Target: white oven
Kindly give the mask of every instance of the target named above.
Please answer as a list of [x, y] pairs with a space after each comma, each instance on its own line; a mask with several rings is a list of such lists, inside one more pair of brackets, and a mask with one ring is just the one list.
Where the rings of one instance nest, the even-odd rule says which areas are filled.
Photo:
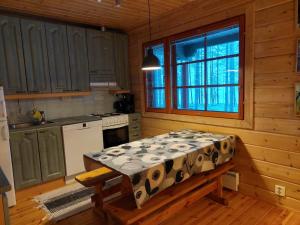
[[129, 141], [128, 120], [128, 115], [126, 114], [122, 114], [118, 115], [106, 116], [102, 117], [103, 125], [103, 137], [104, 149], [122, 144], [128, 143]]

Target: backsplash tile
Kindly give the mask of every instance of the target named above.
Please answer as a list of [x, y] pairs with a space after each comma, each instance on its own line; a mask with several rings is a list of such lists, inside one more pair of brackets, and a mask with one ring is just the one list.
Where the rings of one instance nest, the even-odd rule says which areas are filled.
[[6, 101], [8, 115], [8, 119], [9, 123], [25, 122], [30, 120], [30, 114], [33, 107], [37, 107], [37, 109], [41, 111], [45, 111], [46, 119], [49, 120], [59, 118], [75, 116], [87, 115], [93, 113], [106, 113], [114, 111], [113, 107], [113, 103], [117, 98], [113, 95], [109, 94], [107, 90], [97, 88], [93, 88], [90, 96], [76, 97], [72, 97], [49, 99], [30, 100], [10, 101]]

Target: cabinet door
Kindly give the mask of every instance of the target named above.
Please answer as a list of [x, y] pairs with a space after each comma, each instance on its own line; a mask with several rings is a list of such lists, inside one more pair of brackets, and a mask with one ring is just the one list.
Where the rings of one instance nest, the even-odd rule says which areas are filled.
[[30, 92], [36, 93], [41, 92], [51, 92], [50, 81], [47, 52], [46, 41], [45, 28], [44, 23], [36, 20], [22, 19], [21, 22], [23, 43], [25, 62], [27, 80], [28, 90]]
[[38, 138], [40, 157], [41, 164], [42, 180], [47, 181], [62, 177], [65, 175], [65, 171], [64, 154], [62, 138], [61, 129], [60, 127], [52, 127], [50, 128], [45, 128], [38, 131]]
[[46, 23], [46, 34], [47, 44], [49, 63], [49, 69], [51, 81], [51, 86], [52, 92], [56, 92], [71, 91], [71, 86], [70, 67], [68, 47], [67, 38], [67, 31], [66, 25], [50, 23]]
[[23, 49], [21, 35], [20, 23], [19, 18], [2, 15], [0, 15], [0, 69], [0, 86], [3, 85], [5, 90], [5, 93], [8, 94], [22, 93], [27, 91], [27, 87], [26, 82], [24, 60], [23, 53]]
[[99, 30], [87, 29], [88, 47], [89, 70], [92, 82], [115, 82], [115, 73], [114, 44], [113, 46], [114, 38], [113, 33], [100, 31]]
[[25, 131], [23, 132], [14, 132], [10, 134], [10, 140], [12, 160], [14, 176], [15, 185], [16, 189], [19, 189], [32, 186], [33, 185], [41, 183], [41, 179], [40, 160], [38, 146], [37, 131]]
[[118, 86], [122, 89], [129, 89], [129, 75], [128, 60], [128, 37], [126, 34], [116, 33], [115, 32], [115, 37], [114, 41], [115, 45], [115, 52], [116, 72], [116, 81]]
[[86, 32], [85, 28], [83, 28], [75, 26], [67, 26], [68, 38], [69, 49], [70, 61], [71, 79], [72, 85], [72, 90], [77, 91], [85, 91], [89, 90], [89, 77], [88, 64], [87, 51], [86, 36]]

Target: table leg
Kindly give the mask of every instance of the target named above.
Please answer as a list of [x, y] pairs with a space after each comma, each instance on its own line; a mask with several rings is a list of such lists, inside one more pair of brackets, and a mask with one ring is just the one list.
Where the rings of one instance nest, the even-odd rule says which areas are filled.
[[223, 197], [223, 188], [222, 175], [221, 175], [216, 178], [217, 182], [217, 188], [213, 193], [209, 194], [209, 196], [208, 197], [214, 201], [218, 203], [223, 205], [228, 206], [228, 200]]

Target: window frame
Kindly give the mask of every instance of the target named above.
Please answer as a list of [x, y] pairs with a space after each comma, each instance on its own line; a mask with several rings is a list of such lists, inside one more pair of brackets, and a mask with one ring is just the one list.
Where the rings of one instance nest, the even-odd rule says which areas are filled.
[[[148, 107], [148, 103], [146, 77], [146, 73], [144, 73], [145, 107], [145, 112], [159, 112], [164, 113], [185, 115], [198, 116], [211, 117], [244, 120], [244, 85], [245, 63], [245, 15], [241, 15], [207, 25], [201, 27], [176, 34], [153, 41], [149, 42], [143, 44], [143, 57], [146, 48], [153, 45], [160, 44], [164, 45], [164, 57], [165, 65], [164, 63], [165, 77], [165, 89], [166, 109], [157, 109]], [[194, 110], [190, 110], [178, 109], [173, 106], [177, 103], [176, 92], [177, 94], [176, 87], [177, 89], [176, 80], [176, 75], [174, 76], [170, 75], [176, 70], [176, 64], [170, 60], [175, 59], [174, 55], [175, 51], [170, 49], [172, 42], [177, 41], [175, 40], [183, 39], [203, 34], [212, 31], [228, 27], [234, 25], [239, 25], [239, 63], [239, 83], [235, 86], [239, 86], [239, 110], [237, 113], [229, 112], [206, 111]], [[205, 89], [212, 85], [203, 84]], [[214, 85], [217, 86], [233, 86], [231, 85]], [[225, 56], [224, 58], [229, 58]], [[207, 62], [206, 60], [203, 62]]]
[[170, 103], [168, 99], [170, 98], [169, 93], [170, 82], [169, 78], [169, 74], [170, 66], [168, 58], [169, 58], [169, 52], [168, 50], [169, 48], [167, 39], [159, 39], [150, 42], [144, 43], [142, 48], [143, 54], [143, 58], [146, 52], [146, 48], [147, 48], [154, 45], [158, 45], [162, 44], [164, 48], [164, 66], [165, 86], [165, 103], [166, 107], [164, 109], [160, 108], [153, 108], [148, 106], [148, 95], [147, 95], [149, 90], [147, 87], [147, 71], [143, 71], [144, 94], [145, 106], [145, 111], [150, 112], [167, 113], [170, 107], [169, 103]]

